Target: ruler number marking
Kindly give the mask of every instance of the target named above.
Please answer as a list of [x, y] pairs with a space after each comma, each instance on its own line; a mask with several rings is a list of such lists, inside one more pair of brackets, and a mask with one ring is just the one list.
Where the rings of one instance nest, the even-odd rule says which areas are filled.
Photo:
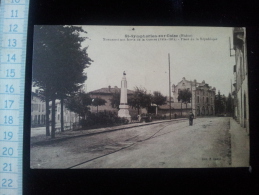
[[7, 156], [12, 156], [13, 154], [13, 148], [12, 147], [6, 148], [8, 147], [3, 147], [3, 150], [2, 155]]
[[10, 185], [13, 183], [13, 180], [11, 179], [6, 180], [8, 179], [2, 179], [2, 187], [6, 187], [4, 188], [9, 187], [10, 187], [10, 188], [14, 186]]
[[8, 39], [8, 47], [16, 47], [17, 43], [17, 40], [15, 39]]
[[13, 93], [14, 92], [14, 88], [13, 85], [10, 85], [10, 88], [9, 85], [7, 83], [5, 92], [8, 93]]
[[17, 24], [13, 24], [15, 25], [11, 24], [9, 25], [10, 29], [9, 27], [9, 32], [19, 32], [17, 31], [18, 25]]
[[13, 124], [13, 116], [4, 116], [4, 120], [5, 118], [4, 122], [5, 120], [4, 124]]
[[6, 72], [6, 77], [14, 77], [15, 75], [15, 69], [7, 69]]
[[[5, 103], [5, 107], [3, 108], [11, 108], [14, 102], [14, 100], [6, 100], [4, 101]], [[9, 105], [9, 106], [8, 107], [8, 105]]]
[[8, 54], [7, 57], [7, 62], [15, 62], [16, 60], [16, 54], [10, 55], [12, 54]]
[[6, 132], [5, 130], [4, 135], [4, 139], [7, 140], [11, 140], [13, 137], [13, 132], [12, 131]]
[[9, 163], [3, 163], [3, 171], [8, 172], [12, 172], [12, 164], [11, 163], [7, 164]]

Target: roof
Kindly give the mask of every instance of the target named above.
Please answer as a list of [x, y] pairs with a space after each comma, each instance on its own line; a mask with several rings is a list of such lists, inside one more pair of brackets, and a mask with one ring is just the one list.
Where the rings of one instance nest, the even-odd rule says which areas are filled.
[[[197, 87], [201, 87], [207, 85], [209, 89], [210, 88], [215, 89], [215, 87], [211, 88], [213, 87], [209, 86], [210, 85], [203, 80], [201, 83], [196, 81], [196, 83]], [[183, 78], [180, 82], [176, 83], [178, 84], [174, 86], [177, 86], [182, 82], [184, 81], [188, 83], [192, 83], [192, 85], [193, 87], [195, 82], [194, 81], [186, 80], [184, 76]]]
[[[89, 92], [91, 94], [110, 94], [114, 93], [118, 92], [116, 93], [120, 92], [120, 88], [116, 87], [117, 88], [103, 88]], [[132, 90], [127, 89], [127, 94], [132, 94], [135, 92]]]

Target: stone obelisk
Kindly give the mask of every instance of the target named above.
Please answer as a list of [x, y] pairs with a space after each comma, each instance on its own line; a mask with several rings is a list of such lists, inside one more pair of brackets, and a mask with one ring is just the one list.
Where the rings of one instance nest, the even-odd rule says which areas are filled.
[[129, 115], [129, 111], [128, 109], [129, 107], [127, 103], [127, 85], [126, 74], [124, 70], [122, 79], [121, 83], [121, 87], [120, 104], [119, 106], [120, 110], [118, 112], [118, 116], [122, 118], [125, 118], [129, 120], [130, 123], [131, 121], [131, 116]]

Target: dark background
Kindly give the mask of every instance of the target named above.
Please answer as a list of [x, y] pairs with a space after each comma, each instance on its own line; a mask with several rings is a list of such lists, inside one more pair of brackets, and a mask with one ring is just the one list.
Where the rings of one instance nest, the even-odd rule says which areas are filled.
[[[258, 174], [259, 170], [258, 149], [259, 141], [258, 114], [258, 89], [259, 89], [257, 77], [258, 73], [258, 59], [259, 53], [258, 49], [259, 37], [258, 14], [259, 7], [256, 0], [247, 0], [243, 1], [233, 0], [132, 0], [83, 0], [64, 1], [60, 0], [30, 0], [28, 33], [25, 104], [24, 139], [24, 154], [23, 187], [24, 194], [128, 194], [137, 194], [141, 193], [156, 194], [172, 193], [179, 192], [182, 194], [199, 192], [206, 192], [209, 194], [229, 193], [248, 194], [259, 194], [259, 179]], [[115, 169], [83, 170], [30, 170], [30, 99], [32, 63], [33, 26], [41, 24], [48, 25], [70, 24], [93, 25], [130, 25], [161, 26], [243, 26], [247, 27], [247, 39], [249, 75], [250, 133], [250, 153], [252, 172], [249, 172], [248, 168], [227, 168], [205, 169]]]

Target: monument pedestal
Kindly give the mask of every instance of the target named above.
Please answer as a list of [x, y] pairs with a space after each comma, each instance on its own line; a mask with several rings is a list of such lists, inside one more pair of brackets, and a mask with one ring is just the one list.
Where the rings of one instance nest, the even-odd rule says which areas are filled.
[[125, 118], [131, 122], [131, 115], [130, 117], [129, 112], [128, 107], [129, 109], [128, 105], [119, 105], [120, 110], [118, 112], [118, 116], [121, 118]]

